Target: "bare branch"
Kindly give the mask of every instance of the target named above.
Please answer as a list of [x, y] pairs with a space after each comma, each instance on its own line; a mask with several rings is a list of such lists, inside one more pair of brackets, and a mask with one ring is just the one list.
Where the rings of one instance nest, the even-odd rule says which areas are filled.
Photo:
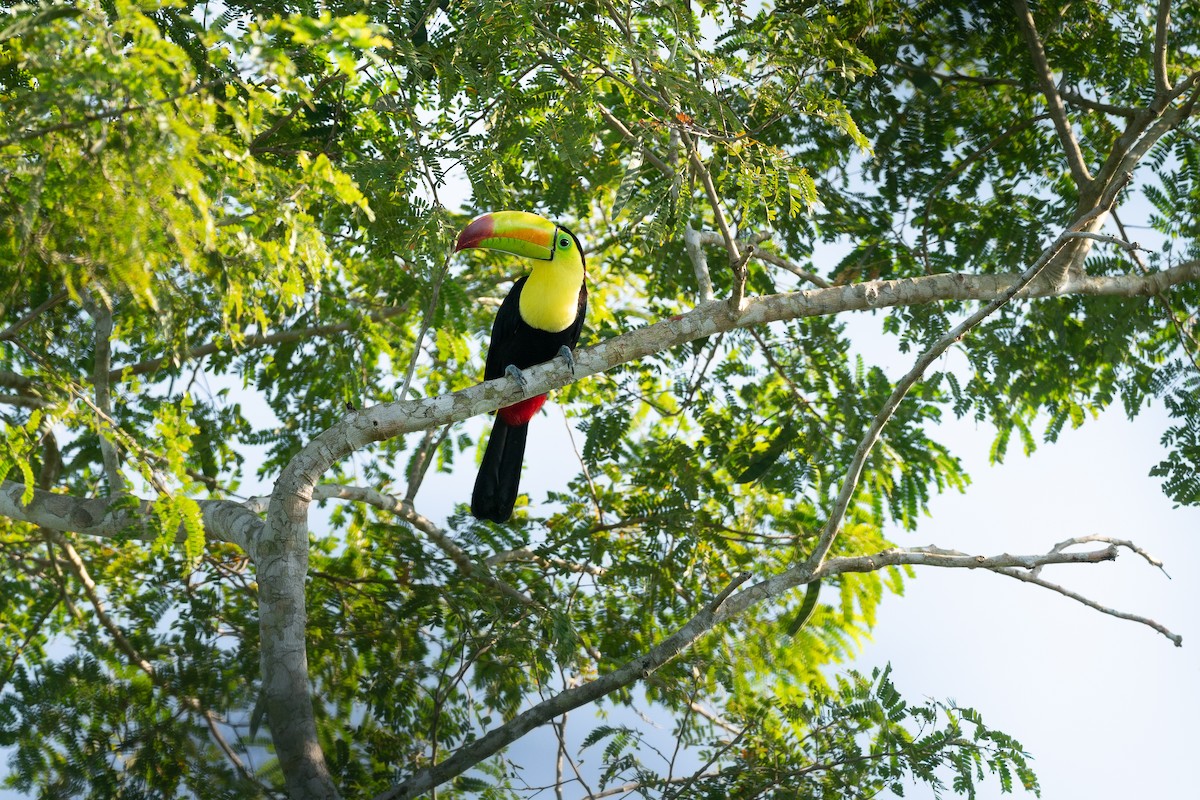
[[[142, 499], [135, 508], [129, 508], [127, 498], [102, 498], [84, 499], [34, 488], [32, 500], [27, 505], [21, 502], [26, 487], [21, 483], [5, 480], [0, 482], [0, 515], [39, 526], [51, 531], [80, 533], [84, 535], [142, 541], [154, 541], [158, 534], [145, 523], [153, 514], [153, 504]], [[211, 539], [230, 543], [246, 550], [248, 541], [264, 526], [262, 520], [251, 511], [236, 503], [222, 500], [198, 500], [207, 536]], [[177, 544], [186, 540], [186, 534], [181, 528], [176, 537]]]
[[743, 729], [739, 728], [726, 720], [714, 711], [696, 701], [692, 701], [689, 706], [691, 710], [707, 719], [714, 725], [723, 729], [736, 736], [742, 735]]
[[89, 298], [86, 307], [95, 324], [94, 343], [93, 385], [96, 405], [101, 413], [97, 425], [97, 431], [105, 472], [111, 494], [120, 494], [126, 489], [113, 436], [112, 408], [108, 374], [110, 369], [111, 357], [110, 341], [113, 329], [113, 320], [111, 311], [103, 298]]
[[688, 223], [684, 230], [684, 242], [685, 250], [691, 262], [697, 279], [698, 291], [698, 302], [707, 302], [713, 299], [713, 289], [706, 256], [702, 244], [702, 234]]
[[[1060, 542], [1054, 546], [1052, 552], [1060, 552], [1071, 546], [1090, 543], [1105, 543], [1128, 549], [1140, 556], [1151, 565], [1157, 567], [1170, 580], [1170, 576], [1166, 572], [1162, 561], [1154, 557], [1142, 548], [1131, 541], [1102, 535], [1089, 535], [1087, 536], [1075, 537]], [[1035, 575], [1039, 572], [1040, 567], [1032, 571]]]
[[1034, 69], [1045, 98], [1073, 177], [1081, 191], [1092, 179], [1059, 93], [1040, 37], [1026, 0], [1012, 0], [1021, 31], [1031, 54]]
[[1019, 568], [1030, 569], [1047, 563], [1082, 564], [1110, 560], [1116, 558], [1117, 548], [1111, 545], [1101, 550], [1082, 552], [1053, 552], [1040, 555], [1020, 555], [974, 556], [931, 548], [908, 550], [894, 549], [867, 556], [831, 558], [815, 572], [801, 565], [730, 595], [744, 578], [740, 577], [720, 592], [715, 600], [704, 604], [695, 616], [644, 654], [593, 680], [567, 689], [533, 706], [507, 722], [460, 748], [442, 762], [417, 772], [399, 784], [376, 796], [376, 800], [406, 800], [427, 792], [496, 753], [531, 730], [573, 710], [645, 678], [670, 661], [717, 625], [738, 616], [754, 605], [776, 598], [786, 591], [815, 579], [848, 572], [871, 572], [886, 566], [921, 564], [943, 567], [980, 568], [996, 571]]
[[1087, 239], [1115, 245], [1130, 252], [1135, 252], [1143, 249], [1138, 243], [1129, 241], [1127, 237], [1121, 237], [1097, 233], [1089, 231], [1073, 231], [1063, 235], [1069, 239]]
[[1107, 607], [1076, 592], [1042, 578], [1035, 572], [1031, 572], [1015, 569], [994, 569], [996, 573], [1025, 582], [1034, 584], [1054, 591], [1096, 610], [1108, 615], [1145, 625], [1160, 633], [1171, 641], [1177, 647], [1182, 647], [1182, 636], [1174, 633], [1164, 626], [1154, 620], [1138, 615]]
[[1153, 64], [1156, 94], [1161, 97], [1171, 92], [1172, 88], [1169, 78], [1168, 69], [1167, 39], [1170, 20], [1170, 8], [1171, 0], [1160, 0], [1156, 18]]

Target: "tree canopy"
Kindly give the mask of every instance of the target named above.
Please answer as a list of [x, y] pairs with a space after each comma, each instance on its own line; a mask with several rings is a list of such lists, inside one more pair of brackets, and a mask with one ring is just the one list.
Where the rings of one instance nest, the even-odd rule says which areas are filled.
[[[994, 428], [993, 459], [1038, 446], [1115, 404], [1132, 418], [1157, 400], [1172, 414], [1155, 477], [1176, 504], [1200, 504], [1200, 403], [1195, 319], [1200, 298], [1200, 9], [1189, 3], [691, 2], [410, 1], [401, 3], [0, 2], [0, 479], [0, 743], [11, 750], [7, 786], [49, 797], [405, 797], [536, 795], [504, 748], [545, 725], [560, 738], [556, 786], [596, 797], [620, 787], [659, 797], [868, 796], [911, 780], [971, 796], [980, 780], [1037, 790], [1022, 746], [964, 705], [901, 699], [887, 674], [846, 671], [881, 602], [924, 566], [985, 569], [1065, 594], [1058, 576], [1138, 547], [1131, 541], [1080, 536], [1029, 555], [895, 546], [885, 529], [917, 530], [933, 493], [960, 489], [970, 480], [937, 425], [953, 414]], [[521, 265], [498, 257], [452, 254], [455, 234], [477, 211], [532, 210], [572, 228], [588, 250], [589, 315], [576, 363], [533, 368], [525, 389], [506, 378], [479, 385], [486, 331]], [[553, 493], [528, 495], [510, 524], [479, 523], [460, 510], [441, 520], [420, 513], [427, 474], [471, 474], [479, 437], [464, 421], [548, 388], [576, 431], [578, 456]], [[653, 766], [635, 729], [599, 724], [583, 738], [600, 776], [578, 777], [563, 735], [567, 711], [591, 703], [625, 708], [645, 698], [671, 720], [671, 736], [699, 767]], [[844, 320], [864, 310], [878, 313], [913, 363], [898, 380], [856, 354]], [[1124, 613], [1176, 643], [1165, 623]], [[953, 349], [968, 367], [950, 369], [939, 357]]]

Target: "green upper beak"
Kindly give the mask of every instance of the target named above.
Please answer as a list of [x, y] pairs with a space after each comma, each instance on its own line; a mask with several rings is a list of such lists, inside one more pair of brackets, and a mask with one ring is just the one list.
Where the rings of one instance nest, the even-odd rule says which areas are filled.
[[551, 260], [554, 254], [555, 238], [558, 228], [556, 224], [536, 214], [520, 211], [501, 211], [482, 215], [471, 222], [458, 236], [455, 252], [471, 248], [491, 249], [538, 260]]

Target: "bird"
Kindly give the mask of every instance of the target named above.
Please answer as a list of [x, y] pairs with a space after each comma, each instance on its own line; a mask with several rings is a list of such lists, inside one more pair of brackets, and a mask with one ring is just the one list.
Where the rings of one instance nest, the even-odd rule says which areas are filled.
[[[457, 237], [455, 252], [470, 249], [491, 249], [531, 260], [531, 273], [518, 279], [499, 307], [492, 328], [485, 364], [484, 380], [490, 380], [509, 375], [524, 385], [522, 370], [561, 356], [574, 368], [572, 352], [579, 339], [586, 315], [587, 295], [584, 254], [578, 238], [565, 227], [536, 214], [523, 211], [499, 211], [481, 215], [469, 223]], [[545, 393], [499, 409], [482, 457], [471, 500], [471, 514], [478, 519], [504, 523], [511, 517], [518, 493], [529, 422], [546, 401]]]

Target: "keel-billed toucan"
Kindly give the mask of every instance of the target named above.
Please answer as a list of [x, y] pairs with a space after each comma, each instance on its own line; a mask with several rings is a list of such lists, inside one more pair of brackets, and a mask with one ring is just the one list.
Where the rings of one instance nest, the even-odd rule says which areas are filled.
[[[458, 236], [456, 251], [471, 248], [487, 248], [520, 256], [532, 260], [532, 273], [519, 279], [502, 303], [495, 318], [484, 373], [485, 381], [508, 374], [523, 382], [520, 370], [545, 362], [561, 354], [571, 362], [571, 351], [579, 339], [585, 315], [587, 295], [583, 255], [578, 239], [569, 230], [530, 212], [503, 211], [482, 215], [471, 222]], [[476, 518], [502, 522], [510, 518], [517, 496], [529, 421], [547, 400], [544, 393], [498, 410], [472, 494], [471, 511]]]

